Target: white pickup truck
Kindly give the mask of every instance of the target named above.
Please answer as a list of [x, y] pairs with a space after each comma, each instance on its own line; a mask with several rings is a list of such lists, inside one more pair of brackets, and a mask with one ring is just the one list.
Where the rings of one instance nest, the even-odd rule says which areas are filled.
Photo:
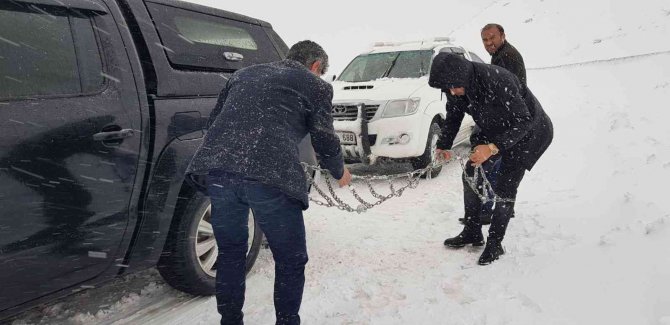
[[[429, 87], [428, 76], [433, 58], [440, 52], [451, 52], [463, 55], [466, 59], [478, 62], [483, 61], [473, 53], [467, 51], [462, 47], [455, 45], [447, 38], [436, 38], [431, 40], [396, 43], [375, 43], [372, 49], [355, 57], [332, 84], [334, 89], [333, 110], [334, 125], [340, 140], [346, 162], [355, 162], [374, 163], [378, 157], [409, 160], [415, 169], [424, 168], [434, 161], [434, 153], [446, 113], [446, 97], [441, 94], [440, 90]], [[454, 144], [468, 140], [474, 126], [474, 121], [467, 115], [460, 128]], [[441, 169], [434, 169], [431, 176], [436, 176]]]

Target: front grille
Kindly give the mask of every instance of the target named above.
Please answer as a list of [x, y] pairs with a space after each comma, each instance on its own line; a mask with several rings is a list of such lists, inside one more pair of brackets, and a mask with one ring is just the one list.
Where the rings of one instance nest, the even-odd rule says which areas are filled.
[[[332, 111], [332, 116], [334, 120], [343, 121], [352, 121], [356, 120], [359, 115], [358, 110], [359, 104], [334, 104]], [[372, 120], [376, 113], [379, 108], [379, 105], [363, 105], [364, 114], [360, 114], [368, 121]]]
[[333, 105], [332, 112], [332, 116], [334, 120], [345, 121], [353, 121], [357, 119], [358, 115], [358, 105], [346, 105], [339, 104]]
[[379, 107], [379, 105], [366, 105], [364, 106], [365, 112], [365, 116], [367, 121], [370, 121], [375, 115]]

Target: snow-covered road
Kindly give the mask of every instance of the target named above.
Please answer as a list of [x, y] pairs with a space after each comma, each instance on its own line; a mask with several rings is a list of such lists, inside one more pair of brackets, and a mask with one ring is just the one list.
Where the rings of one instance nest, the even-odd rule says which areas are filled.
[[[457, 219], [463, 212], [459, 165], [448, 164], [438, 178], [422, 181], [419, 187], [364, 214], [353, 214], [316, 206], [306, 212], [310, 260], [301, 314], [304, 324], [655, 324], [670, 325], [670, 214], [664, 182], [670, 181], [670, 133], [666, 124], [670, 116], [670, 53], [552, 69], [529, 70], [529, 85], [555, 123], [555, 141], [533, 171], [527, 174], [519, 190], [516, 218], [512, 220], [504, 245], [508, 253], [489, 267], [475, 264], [482, 248], [445, 249], [441, 241], [461, 231]], [[68, 298], [56, 304], [33, 310], [12, 322], [16, 324], [215, 324], [218, 320], [214, 298], [194, 298], [169, 288], [153, 270]], [[247, 283], [246, 324], [270, 324], [275, 321], [272, 302], [273, 264], [269, 251], [263, 250]], [[368, 173], [369, 169], [354, 165], [356, 172]], [[403, 166], [385, 169], [395, 173]]]

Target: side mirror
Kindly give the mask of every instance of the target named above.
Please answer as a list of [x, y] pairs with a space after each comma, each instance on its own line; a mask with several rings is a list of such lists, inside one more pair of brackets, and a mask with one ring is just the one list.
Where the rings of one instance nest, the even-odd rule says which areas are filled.
[[336, 77], [338, 77], [334, 74], [330, 75], [328, 75], [324, 76], [324, 80], [330, 83], [331, 83], [336, 80]]

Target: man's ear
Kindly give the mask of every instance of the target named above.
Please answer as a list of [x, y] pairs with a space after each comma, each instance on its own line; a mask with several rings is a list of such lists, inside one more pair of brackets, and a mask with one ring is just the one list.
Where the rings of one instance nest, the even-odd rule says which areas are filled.
[[321, 73], [321, 68], [322, 64], [321, 60], [315, 60], [309, 68], [309, 70], [313, 73], [317, 75], [320, 75]]

